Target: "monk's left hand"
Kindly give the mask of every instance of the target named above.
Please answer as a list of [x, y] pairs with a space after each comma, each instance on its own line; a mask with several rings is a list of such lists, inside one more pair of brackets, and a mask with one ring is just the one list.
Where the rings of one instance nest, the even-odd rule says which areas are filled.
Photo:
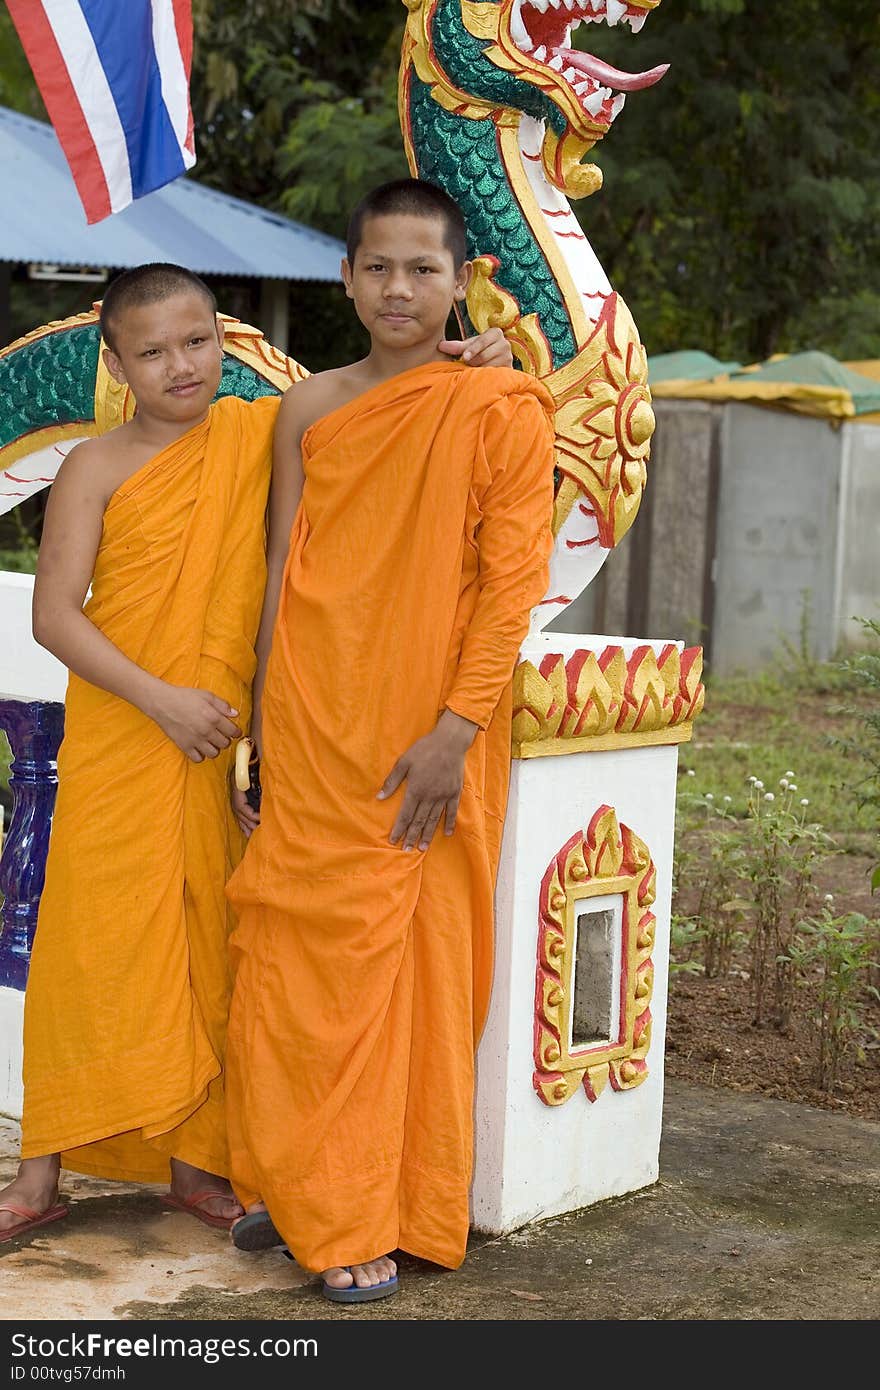
[[452, 357], [457, 357], [472, 366], [513, 367], [513, 357], [510, 345], [500, 328], [493, 327], [480, 334], [464, 340], [443, 340], [438, 345], [439, 350]]
[[402, 848], [407, 851], [417, 846], [421, 850], [427, 849], [441, 819], [445, 814], [445, 834], [453, 834], [463, 784], [465, 757], [478, 730], [478, 726], [447, 709], [442, 714], [434, 730], [417, 741], [398, 759], [378, 794], [378, 799], [387, 799], [406, 779], [406, 793], [390, 835], [391, 844], [402, 842]]

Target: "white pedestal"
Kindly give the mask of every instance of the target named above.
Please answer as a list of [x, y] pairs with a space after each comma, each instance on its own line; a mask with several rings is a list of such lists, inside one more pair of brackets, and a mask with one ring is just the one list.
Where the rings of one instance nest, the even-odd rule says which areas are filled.
[[[657, 1180], [662, 1108], [671, 886], [678, 747], [671, 744], [557, 754], [514, 761], [496, 899], [496, 962], [490, 1016], [478, 1051], [475, 1117], [476, 1149], [471, 1221], [477, 1230], [501, 1235], [534, 1220], [576, 1210], [602, 1200], [644, 1188]], [[650, 906], [656, 921], [650, 958], [653, 968], [649, 1000], [651, 1028], [644, 1079], [631, 1088], [616, 1090], [607, 1083], [593, 1101], [579, 1084], [562, 1104], [546, 1104], [536, 1088], [536, 974], [543, 927], [539, 917], [550, 865], [604, 805], [613, 809], [620, 827], [627, 827], [646, 846], [656, 870], [656, 897]], [[649, 644], [658, 654], [666, 644], [552, 634], [529, 640], [522, 655], [537, 665], [546, 652], [561, 652], [567, 657], [588, 643], [595, 652], [614, 642], [630, 651]], [[619, 1000], [621, 955], [618, 942], [616, 954], [609, 953], [595, 973], [604, 979], [612, 1017]], [[607, 906], [608, 897], [594, 899], [594, 907]], [[577, 966], [589, 975], [588, 959]]]

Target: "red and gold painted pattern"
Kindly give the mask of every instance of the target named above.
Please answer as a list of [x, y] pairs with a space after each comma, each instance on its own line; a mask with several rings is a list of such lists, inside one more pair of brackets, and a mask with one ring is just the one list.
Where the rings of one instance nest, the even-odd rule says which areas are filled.
[[560, 654], [547, 654], [537, 667], [529, 661], [519, 663], [514, 678], [512, 749], [514, 757], [529, 758], [578, 752], [681, 743], [692, 739], [693, 722], [704, 705], [705, 691], [702, 682], [702, 648], [692, 647], [681, 652], [670, 642], [657, 655], [652, 647], [642, 644], [628, 656], [621, 646], [608, 646], [601, 652], [582, 650], [567, 658]]
[[[576, 833], [553, 858], [542, 880], [540, 893], [534, 1026], [534, 1087], [540, 1099], [549, 1107], [564, 1104], [582, 1086], [589, 1100], [593, 1103], [609, 1082], [615, 1091], [631, 1090], [642, 1083], [648, 1074], [647, 1055], [651, 1038], [650, 1000], [653, 992], [655, 917], [650, 908], [655, 898], [655, 869], [647, 846], [627, 826], [619, 825], [614, 809], [604, 804], [596, 811], [586, 830]], [[574, 990], [576, 904], [590, 897], [622, 894], [620, 994], [620, 1023], [616, 1037], [572, 1050], [569, 1046]]]

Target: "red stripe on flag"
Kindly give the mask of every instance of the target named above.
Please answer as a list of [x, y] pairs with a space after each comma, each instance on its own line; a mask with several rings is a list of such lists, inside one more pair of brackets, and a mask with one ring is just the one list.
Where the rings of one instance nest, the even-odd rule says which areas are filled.
[[42, 5], [34, 0], [7, 0], [7, 5], [78, 190], [89, 224], [95, 223], [110, 215], [112, 210], [109, 191], [97, 151], [63, 57]]
[[[191, 0], [172, 0], [177, 37], [187, 81], [188, 90], [190, 85], [193, 49], [193, 29]], [[194, 139], [194, 125], [191, 104], [188, 91], [188, 126], [185, 144], [190, 153], [195, 154]]]

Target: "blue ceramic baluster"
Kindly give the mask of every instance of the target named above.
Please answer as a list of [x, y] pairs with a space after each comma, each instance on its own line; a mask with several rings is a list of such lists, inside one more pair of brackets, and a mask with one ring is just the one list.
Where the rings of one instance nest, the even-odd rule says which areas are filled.
[[0, 924], [0, 985], [19, 989], [25, 988], [31, 948], [36, 928], [39, 902], [44, 882], [49, 836], [57, 788], [57, 754], [63, 733], [64, 705], [55, 702], [0, 699], [0, 726], [6, 734], [13, 754], [10, 785], [13, 796], [12, 816], [0, 859], [0, 891], [3, 895]]

